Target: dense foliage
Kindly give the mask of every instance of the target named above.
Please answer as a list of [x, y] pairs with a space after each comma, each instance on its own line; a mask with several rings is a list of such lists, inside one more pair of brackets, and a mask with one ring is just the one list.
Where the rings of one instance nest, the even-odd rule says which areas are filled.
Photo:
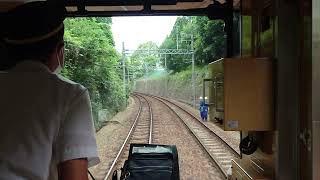
[[[224, 21], [211, 21], [206, 17], [178, 17], [172, 30], [170, 35], [165, 39], [160, 48], [165, 49], [177, 49], [177, 39], [178, 37], [179, 49], [187, 49], [191, 50], [191, 34], [194, 38], [194, 42], [195, 60], [196, 65], [204, 65], [210, 62], [212, 62], [225, 56], [226, 48], [226, 36], [224, 30]], [[191, 64], [191, 55], [167, 55], [167, 68], [176, 72], [184, 70]], [[161, 58], [162, 62], [164, 62], [164, 57]]]
[[117, 71], [118, 63], [120, 57], [114, 47], [114, 42], [111, 30], [111, 18], [75, 18], [73, 19], [67, 19], [65, 22], [66, 31], [65, 32], [65, 40], [66, 44], [65, 53], [65, 67], [63, 71], [63, 75], [74, 81], [79, 83], [87, 87], [90, 93], [92, 103], [94, 120], [96, 129], [98, 129], [104, 124], [98, 120], [98, 114], [100, 110], [105, 109], [107, 110], [110, 117], [124, 107], [126, 96], [122, 86], [122, 82]]

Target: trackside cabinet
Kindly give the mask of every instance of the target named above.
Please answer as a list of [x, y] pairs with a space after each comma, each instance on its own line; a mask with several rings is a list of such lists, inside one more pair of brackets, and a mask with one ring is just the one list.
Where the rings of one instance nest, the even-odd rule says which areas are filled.
[[274, 120], [274, 103], [273, 80], [274, 73], [272, 60], [268, 58], [260, 58], [243, 57], [239, 58], [224, 58], [209, 64], [211, 85], [209, 87], [209, 118], [223, 129], [227, 131], [269, 131], [274, 129], [273, 118]]

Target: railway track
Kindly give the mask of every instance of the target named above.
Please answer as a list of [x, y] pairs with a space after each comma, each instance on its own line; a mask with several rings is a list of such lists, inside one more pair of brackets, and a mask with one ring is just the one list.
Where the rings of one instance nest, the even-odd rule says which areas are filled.
[[158, 100], [164, 104], [175, 113], [178, 117], [194, 136], [214, 163], [216, 164], [225, 178], [229, 177], [228, 176], [228, 171], [231, 170], [231, 159], [239, 158], [240, 154], [226, 143], [224, 140], [212, 131], [204, 124], [197, 119], [193, 114], [184, 109], [180, 106], [164, 98], [149, 95], [141, 94], [139, 95], [151, 97]]
[[105, 180], [110, 180], [114, 171], [114, 170], [119, 169], [123, 166], [125, 160], [127, 159], [130, 146], [131, 143], [146, 143], [151, 144], [152, 142], [153, 122], [153, 118], [152, 109], [147, 99], [140, 95], [136, 94], [134, 95], [139, 101], [139, 110], [133, 123], [132, 127], [131, 127], [129, 132], [117, 155], [113, 161], [104, 179]]

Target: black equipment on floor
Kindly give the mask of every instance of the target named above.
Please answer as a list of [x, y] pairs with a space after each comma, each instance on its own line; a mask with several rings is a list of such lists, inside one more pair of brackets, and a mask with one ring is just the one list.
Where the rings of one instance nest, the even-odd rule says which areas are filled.
[[[126, 180], [179, 180], [179, 169], [178, 154], [177, 149], [175, 145], [165, 145], [143, 144], [131, 144], [129, 153], [128, 158], [125, 162], [124, 166], [121, 170], [121, 175], [120, 180]], [[115, 171], [114, 176], [115, 180], [117, 178], [117, 171]]]

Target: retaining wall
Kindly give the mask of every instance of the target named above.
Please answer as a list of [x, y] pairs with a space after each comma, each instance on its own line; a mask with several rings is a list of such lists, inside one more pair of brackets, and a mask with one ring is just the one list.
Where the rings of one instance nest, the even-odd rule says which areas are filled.
[[[173, 75], [167, 75], [159, 78], [147, 79], [143, 79], [136, 81], [134, 91], [155, 95], [165, 97], [172, 98], [192, 105], [193, 103], [192, 79], [192, 75], [191, 71], [186, 71], [188, 72], [177, 73]], [[203, 78], [207, 77], [206, 69], [201, 69], [196, 71], [195, 72], [195, 84], [196, 104], [198, 105], [199, 101], [199, 97], [203, 95]], [[206, 87], [206, 95], [208, 95], [208, 90]]]

